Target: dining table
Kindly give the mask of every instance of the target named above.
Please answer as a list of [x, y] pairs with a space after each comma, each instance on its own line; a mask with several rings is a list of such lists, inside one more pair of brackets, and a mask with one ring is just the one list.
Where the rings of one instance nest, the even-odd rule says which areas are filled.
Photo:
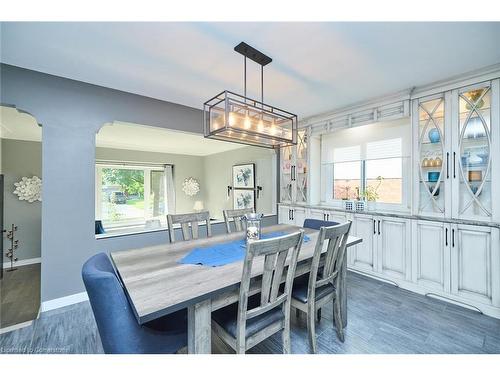
[[[188, 353], [211, 354], [211, 312], [238, 301], [243, 265], [243, 260], [216, 267], [193, 264], [184, 264], [180, 262], [192, 250], [245, 239], [245, 232], [234, 232], [210, 237], [132, 249], [111, 252], [111, 257], [139, 325], [183, 309], [187, 309], [187, 317]], [[278, 224], [261, 228], [263, 233], [293, 233], [303, 229], [309, 241], [303, 242], [298, 258], [295, 277], [309, 273], [319, 231], [286, 224]], [[343, 326], [347, 326], [347, 296], [346, 289], [347, 255], [345, 255], [340, 274], [340, 286], [336, 298], [340, 298], [342, 322]], [[263, 272], [263, 260], [256, 260], [253, 265], [250, 295], [260, 293], [260, 278]], [[361, 238], [349, 236], [347, 243], [348, 248], [362, 242]], [[325, 244], [322, 252], [327, 252]]]

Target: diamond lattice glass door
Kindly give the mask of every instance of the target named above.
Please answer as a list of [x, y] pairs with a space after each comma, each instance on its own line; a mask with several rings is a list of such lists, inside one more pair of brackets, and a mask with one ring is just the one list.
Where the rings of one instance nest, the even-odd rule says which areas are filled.
[[458, 147], [459, 153], [457, 160], [458, 170], [453, 172], [459, 182], [458, 215], [464, 217], [491, 216], [491, 140], [490, 123], [491, 91], [489, 86], [460, 93], [459, 98], [459, 143]]
[[296, 189], [296, 203], [307, 203], [307, 154], [308, 150], [307, 145], [307, 131], [303, 130], [298, 132], [298, 142], [296, 150], [297, 150], [295, 169]]
[[444, 181], [446, 177], [445, 172], [446, 157], [445, 153], [444, 98], [433, 99], [419, 103], [419, 138], [418, 143], [419, 185], [419, 211], [422, 213], [431, 213], [440, 215], [444, 215], [445, 211], [445, 185]]
[[280, 178], [280, 202], [292, 202], [292, 181], [293, 153], [293, 146], [289, 146], [281, 148], [281, 155]]

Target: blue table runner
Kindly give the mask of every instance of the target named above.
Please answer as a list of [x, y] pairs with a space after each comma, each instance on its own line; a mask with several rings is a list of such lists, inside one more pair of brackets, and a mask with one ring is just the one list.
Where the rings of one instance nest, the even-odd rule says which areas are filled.
[[[220, 266], [244, 260], [246, 252], [246, 239], [212, 245], [205, 247], [195, 248], [179, 261], [180, 264], [191, 264], [209, 266], [213, 267]], [[268, 239], [283, 236], [290, 233], [281, 231], [279, 232], [275, 232], [263, 234], [261, 235], [261, 239]], [[311, 239], [305, 235], [304, 238], [304, 242], [307, 242]]]

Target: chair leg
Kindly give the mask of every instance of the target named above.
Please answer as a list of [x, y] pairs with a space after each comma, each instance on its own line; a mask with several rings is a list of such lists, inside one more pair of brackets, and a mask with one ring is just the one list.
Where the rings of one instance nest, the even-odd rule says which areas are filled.
[[337, 335], [341, 342], [344, 342], [345, 339], [343, 329], [341, 313], [340, 302], [337, 298], [334, 301], [333, 305], [334, 311], [334, 320], [337, 332]]
[[316, 353], [316, 346], [315, 325], [315, 321], [316, 315], [314, 310], [314, 306], [311, 306], [313, 307], [308, 309], [307, 318], [307, 325], [309, 337], [309, 342], [312, 353]]
[[290, 327], [286, 327], [286, 325], [282, 332], [282, 340], [283, 350], [283, 354], [291, 354], [291, 348], [290, 331]]
[[319, 323], [321, 320], [321, 308], [317, 310], [317, 319]]

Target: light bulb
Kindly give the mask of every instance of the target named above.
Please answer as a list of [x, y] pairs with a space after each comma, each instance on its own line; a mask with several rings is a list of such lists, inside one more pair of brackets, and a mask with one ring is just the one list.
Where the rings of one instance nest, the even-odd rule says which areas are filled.
[[251, 121], [249, 117], [248, 118], [248, 114], [245, 118], [244, 123], [244, 128], [246, 129], [250, 129], [251, 125]]
[[263, 132], [264, 128], [264, 125], [262, 119], [258, 122], [258, 132]]
[[273, 119], [273, 122], [270, 128], [270, 131], [271, 135], [275, 135], [277, 130]]
[[228, 120], [229, 126], [234, 126], [235, 122], [235, 116], [233, 112], [230, 112], [229, 115], [229, 122]]

